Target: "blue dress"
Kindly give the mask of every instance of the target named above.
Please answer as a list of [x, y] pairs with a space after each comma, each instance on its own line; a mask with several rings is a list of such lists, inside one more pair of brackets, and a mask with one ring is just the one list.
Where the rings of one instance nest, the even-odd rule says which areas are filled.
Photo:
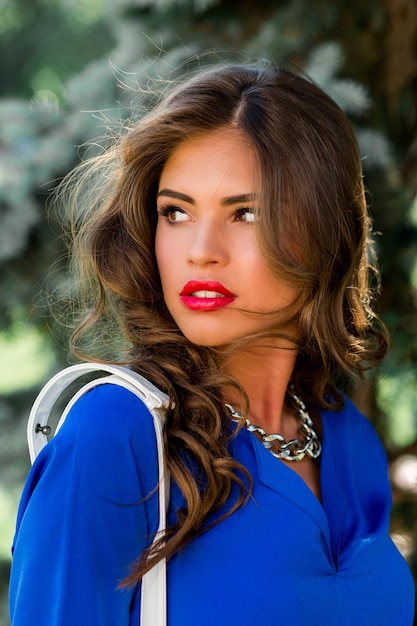
[[[414, 587], [409, 568], [387, 534], [391, 501], [385, 454], [371, 425], [347, 399], [343, 412], [322, 411], [323, 447], [321, 462], [321, 504], [302, 480], [290, 467], [274, 458], [253, 435], [242, 429], [231, 443], [231, 454], [247, 467], [253, 478], [253, 494], [247, 505], [198, 538], [168, 563], [168, 626], [324, 626], [412, 626]], [[145, 498], [155, 487], [157, 480], [155, 435], [150, 414], [138, 398], [124, 388], [105, 384], [87, 393], [76, 403], [61, 430], [39, 455], [28, 477], [18, 514], [10, 588], [11, 626], [139, 626], [140, 586], [118, 588], [132, 563], [150, 541], [157, 527], [157, 494]], [[172, 521], [183, 500], [177, 487], [172, 485], [168, 518]]]

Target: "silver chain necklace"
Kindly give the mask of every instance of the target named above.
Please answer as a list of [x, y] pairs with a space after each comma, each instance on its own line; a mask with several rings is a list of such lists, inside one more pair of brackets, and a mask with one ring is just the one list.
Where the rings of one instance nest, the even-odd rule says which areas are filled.
[[313, 427], [313, 422], [302, 399], [296, 395], [292, 386], [288, 390], [289, 394], [296, 404], [297, 412], [297, 416], [300, 422], [300, 431], [304, 436], [302, 442], [298, 439], [293, 439], [287, 442], [282, 435], [273, 433], [267, 435], [265, 430], [261, 427], [254, 424], [246, 417], [239, 412], [235, 410], [233, 406], [229, 404], [224, 404], [230, 412], [232, 421], [239, 423], [243, 423], [243, 427], [254, 434], [258, 435], [259, 439], [264, 447], [269, 450], [274, 457], [288, 461], [302, 461], [307, 454], [314, 459], [318, 458], [322, 449], [321, 443]]

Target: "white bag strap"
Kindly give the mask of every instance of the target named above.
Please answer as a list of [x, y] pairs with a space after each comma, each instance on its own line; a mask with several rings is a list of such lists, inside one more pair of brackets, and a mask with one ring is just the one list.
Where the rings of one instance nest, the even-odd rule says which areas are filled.
[[[27, 433], [30, 456], [32, 464], [41, 449], [48, 443], [48, 435], [51, 431], [48, 422], [52, 410], [57, 400], [69, 385], [85, 374], [104, 372], [112, 375], [110, 377], [98, 378], [84, 385], [72, 398], [63, 412], [55, 432], [61, 427], [69, 411], [79, 397], [95, 386], [111, 382], [128, 389], [142, 400], [153, 416], [157, 445], [159, 485], [159, 520], [158, 529], [154, 542], [165, 529], [167, 505], [169, 500], [169, 480], [164, 461], [163, 430], [164, 411], [167, 407], [169, 398], [146, 379], [140, 375], [124, 367], [110, 364], [98, 364], [86, 362], [71, 366], [63, 370], [50, 379], [40, 392], [33, 405], [28, 420]], [[142, 578], [140, 626], [166, 626], [167, 621], [166, 590], [166, 560], [162, 559]]]

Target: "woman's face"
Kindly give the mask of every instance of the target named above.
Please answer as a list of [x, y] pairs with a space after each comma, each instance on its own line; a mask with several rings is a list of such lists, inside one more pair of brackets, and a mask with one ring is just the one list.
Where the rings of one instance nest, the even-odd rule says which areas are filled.
[[188, 339], [195, 344], [209, 346], [224, 346], [258, 331], [268, 329], [279, 318], [267, 314], [279, 311], [292, 303], [297, 294], [296, 290], [271, 274], [260, 251], [254, 227], [255, 210], [263, 211], [259, 203], [260, 184], [255, 155], [248, 142], [237, 129], [221, 129], [185, 141], [175, 150], [167, 161], [161, 175], [157, 199], [158, 220], [156, 234], [156, 256], [166, 305], [179, 328]]

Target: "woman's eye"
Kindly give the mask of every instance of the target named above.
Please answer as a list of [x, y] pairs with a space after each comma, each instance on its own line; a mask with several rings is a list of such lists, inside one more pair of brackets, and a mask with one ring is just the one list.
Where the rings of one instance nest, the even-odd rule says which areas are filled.
[[236, 211], [235, 216], [235, 221], [242, 222], [251, 223], [255, 222], [256, 218], [255, 214], [254, 209], [248, 208], [243, 208]]
[[169, 223], [176, 223], [186, 221], [189, 219], [188, 214], [184, 210], [177, 207], [167, 207], [161, 209], [158, 211], [159, 215], [166, 218]]

